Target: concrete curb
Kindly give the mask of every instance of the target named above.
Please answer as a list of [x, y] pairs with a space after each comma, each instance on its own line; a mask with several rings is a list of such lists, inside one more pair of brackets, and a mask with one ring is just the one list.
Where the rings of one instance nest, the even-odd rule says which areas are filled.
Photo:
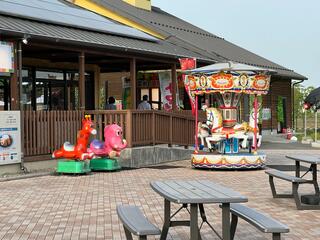
[[43, 172], [41, 173], [32, 173], [20, 175], [9, 177], [4, 177], [0, 178], [0, 182], [4, 182], [8, 181], [19, 180], [31, 178], [38, 177], [47, 176], [53, 174], [53, 172]]

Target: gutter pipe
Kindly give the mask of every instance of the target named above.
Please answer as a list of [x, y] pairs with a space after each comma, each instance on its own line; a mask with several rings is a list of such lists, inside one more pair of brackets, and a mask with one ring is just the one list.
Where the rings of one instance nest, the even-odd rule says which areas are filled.
[[24, 172], [25, 172], [26, 174], [27, 170], [24, 165], [24, 122], [23, 107], [23, 103], [22, 96], [23, 90], [22, 79], [23, 81], [22, 74], [22, 41], [21, 39], [18, 43], [18, 64], [19, 82], [19, 89], [20, 95], [19, 93], [20, 103], [20, 119], [21, 125], [20, 123], [21, 135], [21, 147], [22, 149], [21, 154], [21, 158], [20, 169]]

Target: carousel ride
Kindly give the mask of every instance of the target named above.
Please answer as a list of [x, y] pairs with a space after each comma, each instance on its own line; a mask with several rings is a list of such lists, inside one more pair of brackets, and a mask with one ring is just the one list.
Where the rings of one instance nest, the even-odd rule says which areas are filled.
[[[258, 96], [267, 94], [269, 90], [271, 74], [275, 72], [268, 69], [264, 69], [243, 64], [230, 62], [226, 63], [220, 63], [188, 71], [185, 80], [185, 85], [194, 104], [196, 122], [195, 127], [195, 150], [192, 156], [192, 167], [199, 168], [239, 169], [260, 168], [265, 167], [266, 155], [262, 153], [258, 153], [262, 138], [259, 134], [258, 122], [259, 114], [259, 109]], [[250, 114], [250, 118], [249, 122], [238, 123], [239, 106], [243, 94], [254, 95], [253, 108]], [[205, 105], [201, 108], [206, 111], [207, 122], [199, 122], [198, 117], [198, 97], [209, 94], [214, 96], [216, 107], [212, 107]], [[206, 143], [209, 151], [203, 151]], [[198, 139], [201, 139], [201, 145], [198, 144]]]

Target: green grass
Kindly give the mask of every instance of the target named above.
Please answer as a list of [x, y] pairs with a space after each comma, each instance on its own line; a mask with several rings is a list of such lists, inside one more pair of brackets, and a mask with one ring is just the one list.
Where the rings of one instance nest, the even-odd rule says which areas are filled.
[[[313, 130], [307, 130], [307, 138], [311, 138], [314, 142], [315, 140], [315, 131]], [[303, 141], [301, 140], [305, 137], [304, 132], [299, 132], [294, 135], [298, 138], [298, 141]], [[318, 129], [317, 134], [317, 140], [320, 140], [320, 132]]]

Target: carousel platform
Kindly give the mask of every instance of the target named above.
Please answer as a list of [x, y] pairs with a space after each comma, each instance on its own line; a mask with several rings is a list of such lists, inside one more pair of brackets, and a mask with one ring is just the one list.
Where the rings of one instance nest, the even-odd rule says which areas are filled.
[[212, 153], [204, 152], [200, 152], [196, 154], [192, 154], [191, 158], [192, 160], [192, 166], [195, 168], [219, 169], [260, 169], [265, 167], [266, 155], [262, 153], [248, 153], [226, 154]]

